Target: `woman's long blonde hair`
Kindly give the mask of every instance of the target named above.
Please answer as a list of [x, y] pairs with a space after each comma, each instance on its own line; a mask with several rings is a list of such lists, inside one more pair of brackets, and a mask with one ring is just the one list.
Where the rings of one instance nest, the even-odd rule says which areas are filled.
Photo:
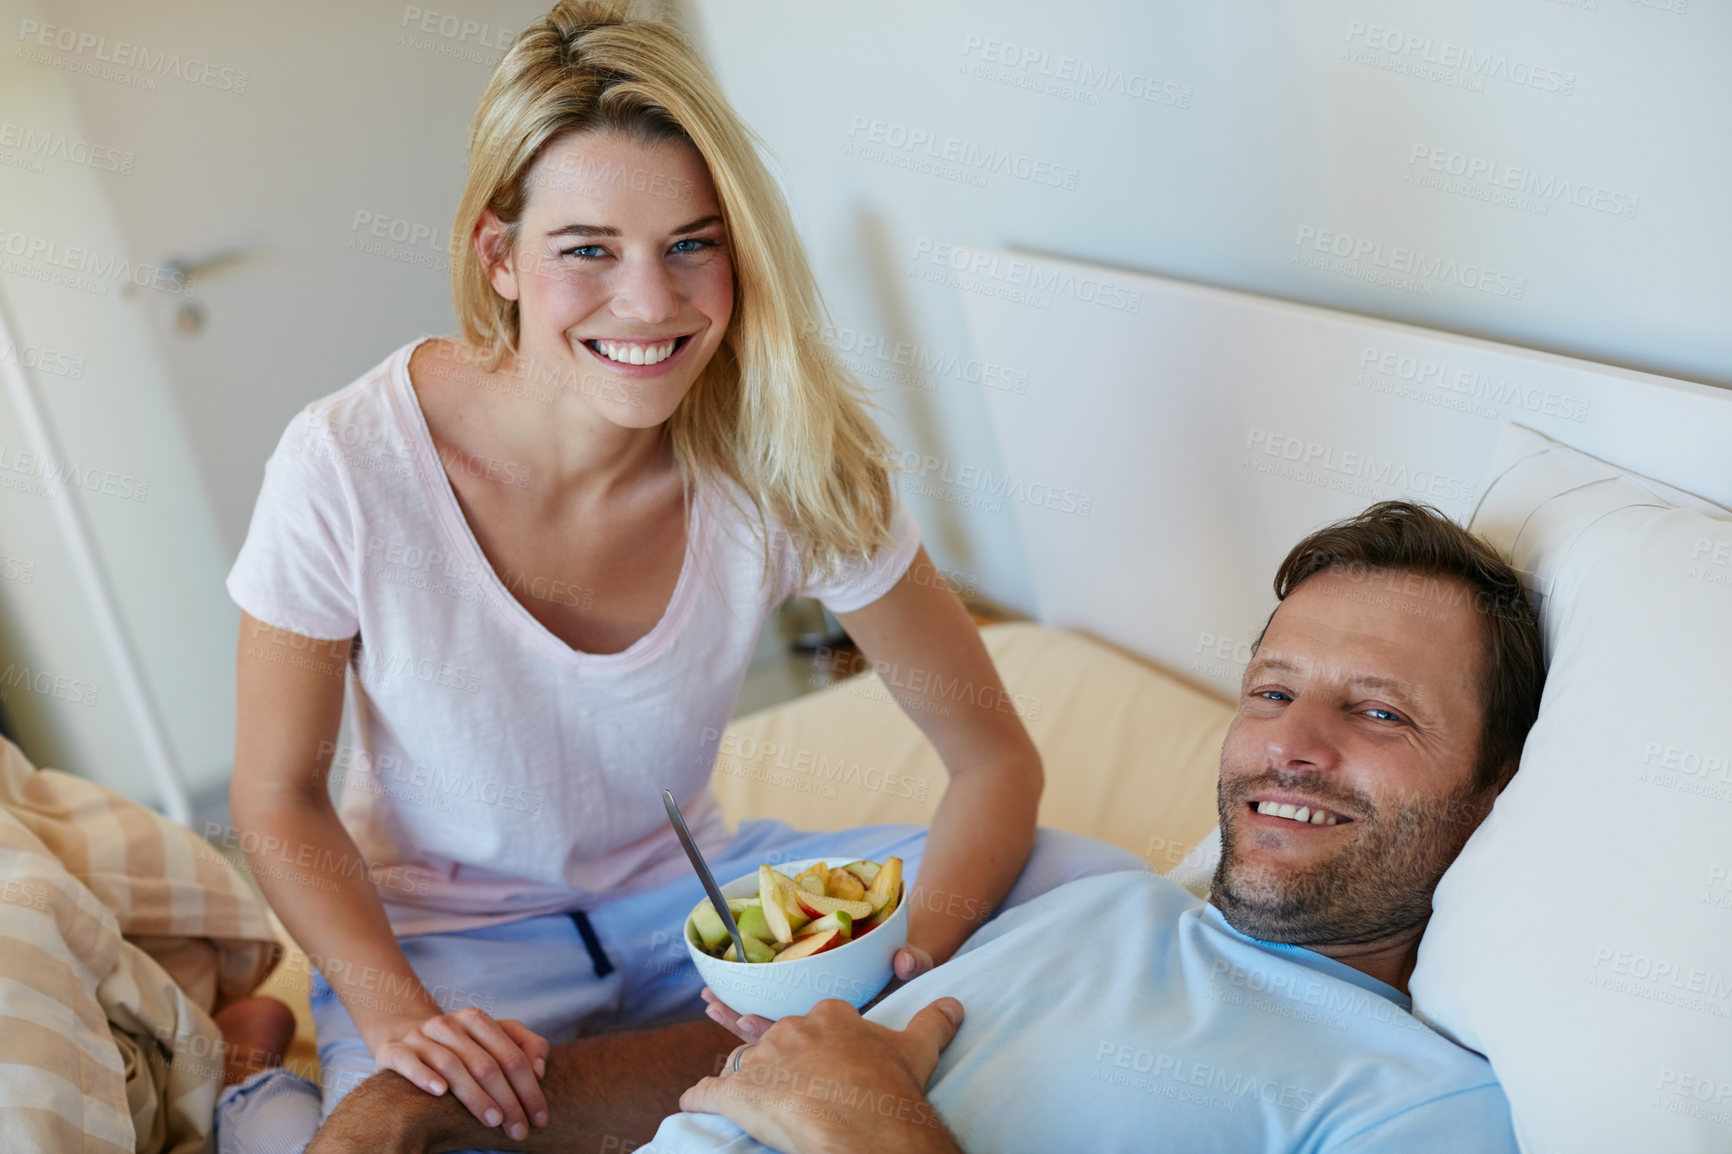
[[[491, 76], [471, 128], [469, 173], [454, 225], [452, 279], [457, 313], [465, 339], [479, 348], [489, 371], [517, 350], [518, 304], [495, 293], [472, 237], [485, 209], [492, 208], [516, 245], [532, 166], [549, 143], [575, 132], [616, 130], [646, 143], [682, 138], [696, 148], [709, 169], [729, 235], [736, 290], [734, 311], [721, 345], [665, 426], [687, 483], [723, 476], [737, 483], [753, 503], [761, 526], [766, 515], [789, 533], [797, 545], [800, 576], [835, 576], [844, 560], [870, 558], [889, 542], [893, 502], [888, 441], [867, 413], [861, 386], [820, 338], [820, 298], [788, 209], [745, 128], [684, 36], [663, 21], [630, 18], [628, 0], [561, 0], [543, 20], [520, 33]], [[769, 560], [769, 531], [764, 527], [765, 562]]]

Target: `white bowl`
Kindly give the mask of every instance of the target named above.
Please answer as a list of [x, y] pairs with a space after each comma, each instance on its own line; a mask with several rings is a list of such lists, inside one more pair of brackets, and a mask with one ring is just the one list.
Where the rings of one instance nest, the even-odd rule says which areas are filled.
[[[893, 975], [893, 954], [907, 942], [907, 876], [897, 906], [890, 918], [859, 939], [814, 955], [788, 962], [750, 963], [725, 961], [708, 955], [700, 944], [688, 914], [683, 933], [692, 959], [705, 984], [730, 1007], [742, 1015], [755, 1015], [771, 1019], [808, 1013], [823, 999], [840, 998], [859, 1008], [880, 992]], [[721, 886], [725, 898], [746, 898], [758, 895], [759, 875], [755, 872]], [[792, 877], [823, 858], [773, 864], [777, 871]]]

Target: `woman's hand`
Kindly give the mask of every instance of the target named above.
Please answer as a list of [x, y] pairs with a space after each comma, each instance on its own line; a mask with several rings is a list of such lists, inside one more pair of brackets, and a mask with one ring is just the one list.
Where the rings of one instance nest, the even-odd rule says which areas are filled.
[[748, 1043], [756, 1042], [773, 1023], [769, 1020], [755, 1015], [740, 1015], [720, 999], [707, 985], [701, 991], [701, 996], [706, 1003], [706, 1016]]
[[501, 1126], [514, 1141], [527, 1138], [529, 1120], [539, 1127], [548, 1124], [547, 1103], [539, 1085], [550, 1049], [549, 1043], [516, 1020], [496, 1020], [475, 1007], [423, 1019], [397, 1019], [366, 1039], [379, 1070], [391, 1069], [435, 1097], [448, 1090], [485, 1126]]
[[929, 951], [918, 946], [909, 945], [899, 949], [893, 957], [893, 973], [900, 982], [907, 982], [934, 968], [935, 963], [933, 955]]

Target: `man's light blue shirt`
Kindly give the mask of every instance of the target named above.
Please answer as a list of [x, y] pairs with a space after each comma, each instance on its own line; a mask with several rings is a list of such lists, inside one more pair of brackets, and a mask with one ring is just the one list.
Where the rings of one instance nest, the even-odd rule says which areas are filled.
[[[1413, 1019], [1407, 995], [1350, 967], [1305, 948], [1264, 943], [1233, 930], [1218, 911], [1168, 880], [1147, 872], [1122, 872], [1072, 882], [999, 916], [975, 935], [949, 963], [894, 992], [866, 1016], [899, 1029], [922, 1007], [946, 994], [964, 1003], [966, 1019], [936, 1069], [927, 1097], [965, 1150], [1009, 1154], [1060, 1151], [1399, 1152], [1403, 1154], [1515, 1154], [1517, 1148], [1504, 1095], [1486, 1061]], [[766, 1150], [718, 1115], [677, 1115], [665, 1121], [648, 1150], [745, 1152]], [[928, 1121], [917, 1104], [870, 1101], [813, 1071], [794, 1086], [814, 1109], [893, 1112], [915, 1127]]]

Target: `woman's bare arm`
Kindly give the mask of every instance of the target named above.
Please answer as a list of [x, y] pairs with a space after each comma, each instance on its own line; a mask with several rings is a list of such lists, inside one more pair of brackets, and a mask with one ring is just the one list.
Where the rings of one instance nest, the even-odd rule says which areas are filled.
[[[944, 962], [989, 915], [1013, 885], [1032, 846], [1043, 775], [1040, 757], [997, 673], [973, 620], [921, 548], [898, 584], [877, 602], [839, 618], [901, 707], [933, 743], [949, 774], [949, 783], [933, 819], [916, 886], [911, 891], [909, 944], [927, 950], [934, 962]], [[923, 966], [899, 956], [896, 975], [906, 979]]]
[[495, 1112], [508, 1132], [547, 1113], [535, 1066], [546, 1061], [547, 1043], [515, 1022], [497, 1023], [474, 1008], [447, 1015], [414, 974], [391, 928], [368, 865], [337, 816], [329, 798], [328, 776], [335, 756], [351, 640], [323, 641], [277, 629], [243, 613], [237, 652], [237, 734], [231, 806], [240, 841], [262, 890], [289, 930], [339, 995], [381, 1067], [396, 1069], [429, 1093], [441, 1094], [447, 1088], [481, 1119]]

